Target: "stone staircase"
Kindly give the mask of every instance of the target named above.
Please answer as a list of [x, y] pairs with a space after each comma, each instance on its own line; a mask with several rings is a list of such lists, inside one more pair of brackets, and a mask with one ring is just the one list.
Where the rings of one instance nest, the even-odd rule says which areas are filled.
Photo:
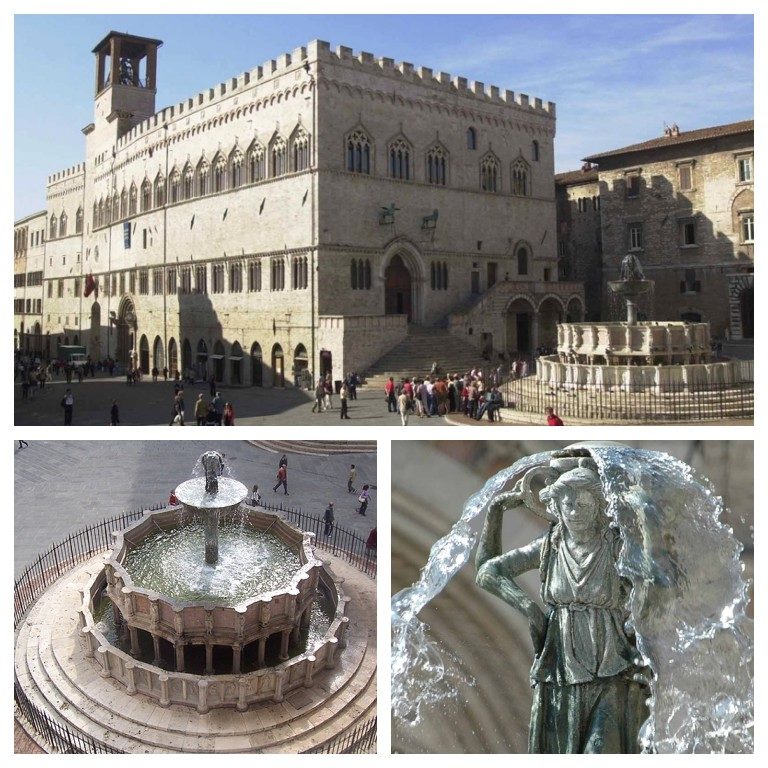
[[263, 441], [250, 440], [250, 444], [276, 454], [289, 453], [316, 456], [325, 456], [341, 454], [376, 453], [376, 441], [281, 441], [277, 440]]
[[404, 377], [422, 377], [428, 374], [434, 361], [438, 362], [442, 373], [463, 373], [475, 367], [487, 367], [488, 363], [483, 361], [479, 351], [444, 328], [415, 326], [411, 325], [405, 339], [388, 352], [367, 370], [365, 374], [366, 387], [370, 389], [382, 388], [390, 375], [397, 381]]
[[130, 753], [176, 753], [180, 752], [219, 753], [301, 753], [348, 732], [376, 715], [376, 670], [375, 583], [348, 564], [333, 563], [337, 572], [363, 583], [363, 595], [358, 594], [357, 616], [351, 614], [346, 648], [335, 668], [316, 678], [316, 686], [289, 692], [282, 703], [262, 703], [241, 714], [232, 709], [213, 709], [202, 716], [192, 708], [175, 705], [163, 708], [154, 700], [139, 694], [129, 696], [123, 686], [99, 675], [97, 662], [85, 657], [77, 626], [78, 589], [101, 563], [101, 555], [64, 576], [40, 598], [18, 630], [15, 651], [15, 677], [32, 703], [61, 725], [87, 735], [115, 749]]

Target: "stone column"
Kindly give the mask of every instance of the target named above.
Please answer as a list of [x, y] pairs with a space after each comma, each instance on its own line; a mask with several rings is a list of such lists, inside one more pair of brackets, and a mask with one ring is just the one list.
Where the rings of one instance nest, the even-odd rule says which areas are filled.
[[100, 663], [100, 668], [99, 673], [103, 678], [107, 678], [111, 677], [111, 673], [108, 649], [104, 646], [100, 646], [97, 651]]
[[308, 688], [312, 686], [312, 681], [314, 668], [314, 664], [317, 658], [313, 655], [311, 655], [306, 658], [305, 667], [305, 671], [304, 686]]
[[266, 637], [262, 637], [258, 639], [257, 668], [263, 668], [265, 663], [265, 655]]
[[160, 673], [158, 677], [161, 689], [161, 693], [159, 703], [161, 707], [167, 707], [170, 705], [169, 688], [169, 676], [165, 673]]
[[205, 674], [213, 674], [212, 658], [213, 644], [209, 643], [205, 643], [205, 654], [206, 658], [205, 665]]
[[284, 697], [283, 694], [283, 687], [285, 674], [285, 670], [278, 670], [276, 673], [276, 681], [275, 692], [273, 696], [273, 701], [277, 703], [282, 702]]
[[125, 666], [127, 677], [127, 688], [126, 690], [129, 695], [133, 695], [136, 693], [135, 674], [135, 664], [131, 662], [127, 662]]
[[203, 510], [204, 520], [205, 552], [205, 561], [209, 564], [214, 564], [218, 561], [219, 551], [218, 518], [218, 511], [215, 509]]
[[279, 658], [282, 662], [289, 658], [288, 653], [288, 649], [291, 631], [292, 630], [284, 630], [281, 634], [281, 643], [280, 647]]
[[209, 708], [207, 704], [207, 694], [208, 682], [204, 680], [200, 680], [198, 683], [198, 701], [197, 710], [200, 714], [204, 714], [208, 712]]
[[161, 661], [160, 638], [156, 635], [152, 634], [153, 648], [153, 656], [154, 654], [153, 663], [155, 666], [159, 665]]
[[242, 647], [239, 645], [233, 645], [232, 647], [233, 657], [232, 674], [239, 674], [241, 670], [241, 657]]
[[534, 311], [532, 314], [533, 319], [531, 331], [532, 353], [539, 347], [540, 329], [541, 316], [539, 311]]
[[238, 699], [236, 707], [238, 711], [242, 712], [246, 711], [248, 707], [246, 698], [247, 690], [247, 679], [241, 676], [238, 680]]
[[140, 647], [138, 637], [138, 630], [134, 627], [129, 627], [130, 639], [130, 655], [137, 658], [140, 654]]
[[175, 642], [176, 672], [184, 672], [185, 668], [185, 660], [184, 645], [183, 641], [179, 640]]

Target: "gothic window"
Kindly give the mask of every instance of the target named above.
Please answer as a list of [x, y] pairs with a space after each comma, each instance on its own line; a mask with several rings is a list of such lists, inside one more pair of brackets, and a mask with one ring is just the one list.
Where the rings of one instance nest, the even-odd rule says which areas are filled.
[[81, 206], [76, 213], [75, 230], [76, 234], [81, 234], [83, 229], [83, 211]]
[[260, 181], [264, 179], [266, 175], [265, 170], [265, 156], [264, 149], [258, 143], [254, 143], [250, 149], [248, 155], [248, 182], [252, 183]]
[[280, 290], [284, 290], [285, 286], [285, 262], [283, 258], [271, 258], [271, 269], [270, 290], [275, 291]]
[[203, 196], [209, 193], [209, 181], [210, 171], [208, 163], [202, 159], [197, 168], [197, 188], [198, 196]]
[[293, 171], [302, 171], [309, 168], [309, 136], [300, 126], [294, 134], [292, 142], [291, 153], [292, 157]]
[[371, 283], [372, 279], [371, 277], [372, 273], [370, 260], [366, 259], [365, 263], [364, 276], [364, 286], [368, 291], [371, 287]]
[[148, 270], [144, 269], [139, 271], [139, 295], [148, 295], [149, 291], [149, 277]]
[[221, 192], [225, 190], [227, 186], [227, 166], [225, 158], [221, 155], [219, 155], [214, 159], [213, 170], [213, 192]]
[[56, 239], [58, 230], [57, 227], [57, 218], [55, 214], [52, 214], [50, 220], [49, 239]]
[[182, 267], [180, 271], [180, 288], [182, 294], [192, 294], [192, 280], [191, 267]]
[[199, 294], [207, 294], [207, 270], [205, 265], [200, 265], [195, 268], [195, 292]]
[[124, 187], [120, 195], [120, 203], [119, 218], [122, 219], [128, 217], [128, 192]]
[[242, 174], [243, 168], [243, 158], [242, 153], [238, 150], [234, 150], [230, 157], [230, 172], [231, 188], [235, 189], [241, 186], [243, 182], [243, 178]]
[[432, 261], [430, 265], [430, 283], [432, 290], [447, 290], [448, 284], [448, 273], [447, 262], [441, 261]]
[[248, 265], [248, 292], [256, 292], [261, 291], [262, 287], [261, 262], [259, 261], [251, 261]]
[[513, 164], [512, 169], [512, 191], [515, 196], [526, 196], [530, 194], [529, 173], [529, 168], [527, 164], [522, 158], [518, 158]]
[[137, 201], [138, 193], [135, 184], [132, 184], [130, 188], [129, 205], [129, 216], [135, 215], [137, 211]]
[[285, 141], [281, 136], [276, 136], [272, 141], [270, 145], [271, 175], [273, 177], [283, 175], [288, 172], [287, 165], [287, 154]]
[[141, 211], [145, 212], [151, 209], [152, 187], [151, 182], [147, 179], [145, 179], [141, 188]]
[[352, 289], [367, 290], [371, 289], [372, 279], [372, 271], [370, 259], [351, 259], [350, 270], [351, 285]]
[[359, 289], [363, 289], [365, 285], [365, 262], [361, 259], [358, 263], [358, 276], [357, 280]]
[[59, 237], [65, 237], [67, 234], [67, 217], [65, 212], [62, 212], [61, 216], [59, 220]]
[[532, 160], [538, 162], [540, 159], [540, 148], [538, 140], [532, 140]]
[[474, 127], [469, 127], [466, 134], [467, 150], [477, 150], [477, 140], [476, 131]]
[[166, 282], [167, 294], [172, 295], [176, 293], [177, 289], [177, 275], [176, 268], [171, 268], [167, 270], [166, 276], [167, 276]]
[[154, 182], [154, 203], [156, 208], [161, 207], [165, 205], [165, 178], [159, 173]]
[[232, 263], [229, 268], [229, 293], [238, 293], [242, 292], [242, 265], [239, 263]]
[[161, 268], [153, 269], [153, 295], [163, 295], [163, 271]]
[[116, 190], [112, 196], [111, 217], [111, 221], [115, 222], [120, 219], [120, 207], [121, 199]]
[[410, 147], [403, 138], [396, 138], [389, 146], [389, 174], [391, 178], [406, 180], [412, 179], [411, 168], [411, 158]]
[[446, 154], [442, 147], [438, 145], [427, 151], [427, 180], [429, 184], [446, 185], [446, 181], [447, 175], [446, 171], [447, 167], [447, 161]]
[[212, 270], [212, 293], [217, 294], [224, 292], [225, 269], [223, 264], [214, 264]]
[[93, 203], [92, 224], [92, 228], [95, 229], [99, 226], [98, 221], [98, 206], [96, 202]]
[[442, 268], [443, 276], [443, 289], [446, 290], [448, 289], [448, 267], [447, 262], [443, 262]]
[[100, 198], [98, 203], [97, 226], [101, 227], [106, 224], [104, 200]]
[[351, 289], [358, 289], [358, 269], [357, 271], [358, 260], [353, 258], [350, 265], [350, 269]]
[[529, 255], [528, 248], [522, 244], [517, 250], [517, 271], [518, 275], [528, 275], [528, 259]]
[[179, 203], [181, 191], [181, 177], [178, 170], [174, 169], [171, 174], [169, 182], [170, 188], [170, 203]]
[[182, 199], [187, 200], [191, 199], [193, 197], [194, 187], [194, 171], [191, 165], [187, 164], [184, 170], [183, 177]]
[[481, 162], [481, 187], [482, 191], [495, 192], [499, 190], [500, 175], [499, 168], [499, 162], [493, 153], [488, 152]]
[[348, 171], [358, 173], [367, 174], [371, 174], [371, 145], [367, 136], [363, 131], [358, 129], [349, 135], [347, 142], [347, 158], [346, 167]]

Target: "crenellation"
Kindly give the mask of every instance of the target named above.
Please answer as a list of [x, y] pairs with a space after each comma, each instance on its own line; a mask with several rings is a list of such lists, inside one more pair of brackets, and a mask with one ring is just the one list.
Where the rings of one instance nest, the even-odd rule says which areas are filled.
[[517, 95], [516, 103], [520, 106], [525, 108], [529, 107], [529, 95], [521, 93]]
[[481, 96], [485, 95], [485, 87], [483, 82], [479, 81], [472, 81], [470, 88], [470, 91], [476, 95]]
[[465, 93], [467, 90], [467, 86], [468, 82], [466, 77], [457, 76], [452, 78], [452, 84], [455, 90], [461, 93]]
[[374, 55], [368, 52], [361, 52], [358, 57], [358, 61], [363, 64], [375, 65], [376, 61]]
[[490, 85], [486, 90], [486, 96], [491, 99], [495, 101], [500, 101], [500, 90], [498, 86]]
[[397, 67], [403, 76], [412, 76], [414, 73], [414, 64], [407, 62], [401, 62]]
[[282, 70], [287, 68], [292, 64], [292, 59], [291, 55], [287, 53], [283, 53], [278, 56], [276, 60], [276, 70]]
[[262, 72], [270, 75], [274, 73], [277, 67], [277, 61], [272, 59], [265, 62], [262, 66]]
[[379, 61], [379, 66], [383, 69], [387, 69], [394, 70], [395, 64], [394, 59], [387, 57], [380, 57], [378, 61]]
[[542, 104], [542, 100], [539, 98], [534, 98], [534, 109], [539, 110], [543, 109]]
[[338, 45], [336, 49], [336, 56], [340, 59], [344, 60], [348, 60], [353, 58], [353, 48], [341, 45]]
[[431, 81], [433, 78], [433, 70], [427, 67], [419, 66], [416, 70], [418, 77], [424, 81]]

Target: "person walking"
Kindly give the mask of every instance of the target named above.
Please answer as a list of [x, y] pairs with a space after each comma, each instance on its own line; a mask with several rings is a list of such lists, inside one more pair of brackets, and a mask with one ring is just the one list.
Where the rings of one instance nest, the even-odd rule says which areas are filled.
[[211, 374], [209, 381], [210, 398], [214, 398], [217, 395], [215, 374]]
[[277, 492], [277, 489], [282, 485], [284, 489], [284, 495], [289, 495], [287, 488], [287, 466], [281, 464], [279, 468], [276, 476], [277, 482], [273, 488], [273, 492]]
[[325, 410], [333, 409], [332, 402], [333, 386], [330, 373], [326, 377], [324, 384], [324, 398]]
[[376, 553], [377, 545], [377, 529], [375, 526], [370, 532], [368, 537], [366, 541], [366, 555], [369, 557], [375, 557]]
[[367, 508], [370, 498], [369, 485], [365, 484], [358, 498], [360, 505], [359, 509], [357, 510], [358, 514], [365, 516]]
[[335, 520], [334, 513], [334, 506], [333, 502], [329, 502], [328, 506], [325, 511], [324, 516], [324, 536], [329, 537], [332, 533]]
[[348, 483], [347, 485], [348, 489], [348, 493], [354, 492], [354, 485], [356, 478], [357, 472], [355, 464], [351, 464], [348, 477]]
[[405, 390], [402, 390], [398, 398], [398, 410], [400, 414], [402, 426], [407, 426], [408, 422], [410, 406], [410, 402]]
[[224, 407], [223, 416], [223, 422], [225, 426], [235, 426], [235, 416], [233, 407], [231, 403], [227, 402]]
[[251, 496], [251, 506], [255, 507], [260, 505], [261, 500], [261, 495], [258, 489], [258, 485], [254, 483]]
[[324, 385], [322, 379], [317, 382], [318, 383], [315, 389], [315, 402], [313, 406], [312, 411], [313, 412], [321, 413], [323, 409], [324, 389]]
[[74, 398], [69, 387], [61, 401], [61, 406], [64, 410], [64, 425], [72, 425], [72, 421], [74, 404]]
[[547, 426], [564, 426], [562, 419], [556, 414], [553, 407], [547, 407], [546, 411], [547, 417]]
[[348, 388], [346, 382], [343, 382], [339, 393], [340, 397], [341, 410], [340, 411], [340, 419], [350, 419], [348, 412]]
[[203, 393], [199, 393], [195, 406], [195, 414], [197, 426], [205, 426], [206, 417], [208, 410], [208, 406], [204, 399]]
[[394, 378], [391, 375], [385, 385], [385, 391], [388, 409], [388, 413], [397, 413], [397, 406], [395, 392]]
[[216, 426], [222, 426], [223, 410], [222, 399], [219, 392], [215, 392], [212, 400], [212, 404], [216, 415]]
[[176, 506], [180, 503], [177, 498], [175, 494], [175, 491], [172, 489], [170, 493], [168, 504], [170, 506]]
[[286, 454], [283, 454], [280, 459], [279, 462], [279, 467], [286, 467], [287, 469], [288, 461]]
[[116, 399], [113, 399], [112, 404], [110, 411], [110, 426], [116, 426], [120, 424], [119, 415], [119, 409], [118, 404]]
[[179, 426], [184, 426], [184, 404], [182, 390], [179, 390], [175, 395], [172, 406], [171, 419], [168, 426], [172, 426], [175, 422], [179, 424]]

